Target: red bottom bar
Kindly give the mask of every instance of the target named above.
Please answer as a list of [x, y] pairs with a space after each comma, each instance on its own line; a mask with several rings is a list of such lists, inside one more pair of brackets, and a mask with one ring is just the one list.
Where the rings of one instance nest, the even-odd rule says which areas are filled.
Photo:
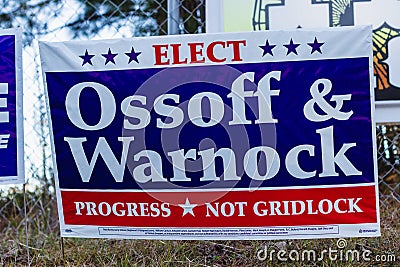
[[343, 224], [377, 223], [375, 187], [370, 186], [300, 189], [270, 190], [215, 192], [167, 192], [158, 193], [137, 192], [61, 191], [65, 224], [74, 225], [117, 226], [146, 227], [250, 227]]

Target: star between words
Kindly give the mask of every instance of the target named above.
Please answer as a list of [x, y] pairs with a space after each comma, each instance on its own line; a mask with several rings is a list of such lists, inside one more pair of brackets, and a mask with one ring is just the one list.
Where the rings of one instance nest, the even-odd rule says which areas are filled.
[[[130, 217], [170, 217], [173, 209], [177, 213], [182, 212], [182, 217], [189, 215], [196, 217], [194, 209], [201, 209], [200, 214], [205, 217], [230, 217], [234, 216], [243, 217], [251, 213], [257, 217], [272, 216], [279, 216], [300, 215], [304, 214], [311, 215], [337, 213], [335, 214], [352, 213], [362, 213], [363, 211], [357, 204], [364, 198], [340, 198], [332, 200], [326, 198], [319, 201], [309, 199], [302, 201], [301, 200], [283, 201], [258, 201], [251, 203], [246, 201], [236, 202], [222, 202], [204, 203], [204, 205], [192, 204], [187, 197], [185, 203], [174, 206], [169, 203], [165, 203], [153, 202], [149, 203], [143, 202], [138, 203], [132, 202], [125, 203], [121, 202], [115, 202], [111, 203], [105, 202], [86, 202], [78, 201], [74, 202], [75, 210], [75, 215], [82, 216], [114, 216], [121, 217], [125, 216]], [[177, 206], [183, 209], [181, 211]]]
[[[134, 161], [147, 160], [131, 170], [131, 174], [137, 183], [158, 182], [191, 182], [192, 178], [187, 176], [185, 164], [188, 160], [196, 160], [200, 157], [203, 167], [200, 182], [219, 181], [240, 181], [243, 177], [237, 173], [244, 173], [251, 179], [261, 181], [274, 178], [281, 169], [281, 156], [273, 146], [256, 146], [250, 148], [242, 159], [238, 159], [233, 148], [225, 147], [216, 150], [212, 148], [203, 150], [190, 149], [186, 151], [182, 149], [166, 152], [173, 167], [173, 177], [164, 177], [162, 165], [163, 161], [161, 155], [153, 150], [143, 150], [133, 155]], [[280, 88], [271, 88], [271, 81], [279, 83], [281, 79], [281, 71], [276, 70], [268, 73], [259, 81], [255, 91], [245, 90], [245, 82], [254, 82], [255, 72], [246, 72], [237, 77], [232, 84], [231, 91], [227, 96], [231, 101], [232, 118], [226, 127], [250, 124], [278, 124], [279, 120], [274, 118], [271, 98], [280, 96]], [[73, 125], [85, 131], [97, 131], [109, 127], [116, 115], [117, 105], [112, 91], [104, 85], [96, 82], [82, 82], [71, 87], [66, 96], [65, 105], [68, 117]], [[152, 108], [156, 114], [161, 116], [156, 118], [156, 127], [162, 129], [172, 129], [180, 126], [186, 117], [195, 127], [208, 128], [220, 123], [226, 111], [224, 102], [220, 95], [213, 92], [201, 92], [192, 96], [188, 102], [186, 111], [179, 106], [180, 94], [160, 94], [154, 101]], [[309, 158], [315, 157], [315, 145], [304, 144], [293, 147], [285, 156], [283, 161], [288, 172], [293, 178], [304, 179], [318, 177], [332, 177], [339, 176], [338, 169], [346, 176], [363, 175], [345, 154], [350, 149], [356, 149], [357, 143], [334, 144], [334, 125], [314, 131], [320, 141], [322, 171], [317, 174], [317, 170], [303, 170], [299, 155], [307, 153]], [[130, 147], [135, 145], [135, 136], [122, 136], [117, 138], [122, 144], [121, 159], [117, 158], [108, 143], [106, 137], [99, 137], [94, 151], [92, 155], [86, 155], [84, 147], [87, 137], [63, 137], [69, 146], [82, 182], [89, 182], [100, 155], [106, 164], [115, 182], [123, 182]], [[315, 123], [330, 120], [348, 120], [354, 112], [341, 110], [347, 101], [351, 101], [351, 94], [343, 95], [332, 95], [329, 102], [324, 98], [334, 87], [329, 79], [321, 78], [315, 80], [310, 89], [310, 99], [304, 106], [303, 113], [308, 120]], [[144, 130], [153, 118], [149, 110], [144, 107], [147, 102], [147, 96], [135, 94], [127, 97], [120, 104], [120, 110], [125, 117], [123, 121], [123, 130]], [[101, 110], [98, 123], [92, 126], [86, 123], [81, 113], [79, 104], [82, 90], [94, 90], [100, 102]], [[246, 102], [250, 99], [256, 99], [258, 103], [258, 118], [250, 121], [246, 116]], [[216, 158], [223, 159], [223, 175], [219, 177], [216, 171]], [[259, 170], [260, 153], [266, 161], [266, 172]], [[243, 169], [237, 170], [237, 160], [243, 160]], [[203, 101], [207, 101], [209, 110], [205, 110]], [[208, 114], [208, 120], [204, 119], [204, 114]], [[335, 147], [340, 148], [335, 154]]]

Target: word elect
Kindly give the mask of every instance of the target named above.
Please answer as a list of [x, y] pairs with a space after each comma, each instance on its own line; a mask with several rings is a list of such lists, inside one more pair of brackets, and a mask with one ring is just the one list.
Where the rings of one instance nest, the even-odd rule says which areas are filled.
[[[142, 183], [153, 182], [191, 182], [192, 178], [187, 176], [185, 165], [187, 161], [201, 158], [203, 169], [203, 176], [199, 179], [204, 182], [217, 181], [238, 181], [243, 178], [237, 173], [244, 173], [251, 179], [261, 181], [274, 178], [281, 169], [281, 156], [275, 148], [261, 145], [250, 148], [244, 155], [241, 164], [237, 164], [238, 159], [234, 150], [230, 148], [210, 149], [200, 150], [192, 149], [186, 150], [166, 151], [173, 167], [173, 177], [163, 177], [162, 156], [157, 152], [152, 150], [144, 150], [133, 155], [134, 162], [138, 162], [145, 158], [147, 162], [140, 164], [133, 169], [131, 173], [136, 182]], [[347, 150], [356, 148], [356, 143], [335, 144], [334, 135], [334, 125], [314, 131], [320, 142], [322, 171], [312, 170], [305, 170], [300, 161], [300, 154], [310, 158], [315, 157], [316, 146], [309, 144], [301, 144], [290, 149], [282, 161], [285, 165], [288, 173], [295, 178], [302, 179], [317, 177], [332, 177], [339, 176], [338, 167], [345, 176], [362, 175], [361, 171], [355, 166], [346, 155]], [[277, 124], [279, 120], [273, 117], [271, 97], [279, 97], [280, 89], [271, 89], [271, 79], [279, 82], [281, 78], [281, 71], [271, 71], [259, 81], [256, 91], [245, 90], [245, 81], [254, 82], [255, 72], [248, 72], [241, 75], [232, 83], [231, 92], [226, 96], [232, 100], [232, 116], [228, 126], [252, 124]], [[65, 103], [66, 111], [71, 122], [78, 128], [89, 131], [96, 131], [108, 127], [114, 120], [117, 108], [113, 94], [105, 85], [93, 82], [85, 82], [74, 85], [68, 92]], [[154, 100], [153, 107], [155, 113], [161, 117], [156, 119], [157, 128], [169, 129], [181, 126], [186, 115], [194, 126], [205, 128], [213, 126], [221, 122], [225, 112], [225, 104], [223, 100], [218, 94], [211, 92], [201, 92], [193, 96], [188, 102], [186, 114], [184, 110], [178, 106], [180, 99], [179, 94], [162, 94]], [[87, 137], [63, 137], [68, 144], [83, 182], [89, 182], [98, 157], [102, 157], [116, 182], [123, 182], [127, 159], [130, 147], [134, 146], [135, 136], [118, 137], [122, 144], [121, 160], [117, 160], [105, 137], [99, 138], [92, 156], [87, 158], [83, 144], [87, 141]], [[351, 95], [344, 95], [332, 96], [331, 100], [337, 104], [332, 107], [323, 97], [331, 91], [332, 87], [331, 81], [327, 79], [317, 79], [310, 88], [311, 98], [304, 106], [304, 116], [313, 123], [331, 119], [340, 120], [347, 120], [352, 116], [353, 111], [341, 111], [342, 106], [351, 99]], [[123, 128], [129, 130], [140, 130], [146, 128], [152, 119], [150, 111], [144, 107], [147, 102], [147, 97], [142, 95], [133, 95], [126, 98], [121, 102], [120, 109], [124, 115]], [[93, 90], [97, 93], [102, 108], [99, 121], [96, 125], [88, 125], [84, 120], [80, 112], [79, 102], [82, 91], [88, 89]], [[258, 106], [258, 118], [253, 121], [246, 118], [246, 98], [257, 98]], [[217, 176], [216, 165], [216, 158], [222, 159], [224, 171], [221, 178]], [[203, 100], [209, 102], [209, 120], [204, 120]], [[260, 171], [259, 166], [260, 155], [263, 155], [267, 168], [266, 172]], [[236, 165], [243, 166], [240, 171]], [[321, 110], [327, 114], [320, 114]]]
[[183, 48], [181, 43], [169, 44], [159, 44], [153, 45], [155, 58], [155, 65], [161, 66], [166, 65], [194, 64], [199, 63], [205, 63], [206, 61], [215, 63], [236, 62], [243, 61], [241, 54], [241, 48], [246, 46], [246, 40], [235, 40], [231, 41], [215, 41], [208, 44], [201, 42], [188, 43], [185, 48], [189, 50], [188, 57], [181, 57], [182, 54], [187, 54], [182, 52]]

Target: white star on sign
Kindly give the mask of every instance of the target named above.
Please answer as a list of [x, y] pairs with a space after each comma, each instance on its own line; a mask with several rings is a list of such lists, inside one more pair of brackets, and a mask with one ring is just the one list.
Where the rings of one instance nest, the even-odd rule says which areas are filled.
[[190, 203], [188, 198], [186, 198], [185, 204], [178, 204], [182, 209], [183, 207], [183, 212], [182, 217], [189, 213], [193, 215], [194, 217], [195, 215], [193, 211], [193, 208], [197, 206], [197, 204], [192, 204]]

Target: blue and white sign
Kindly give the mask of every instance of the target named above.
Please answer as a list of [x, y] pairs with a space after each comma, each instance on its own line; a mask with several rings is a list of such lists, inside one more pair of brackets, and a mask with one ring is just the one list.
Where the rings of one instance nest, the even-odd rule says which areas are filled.
[[5, 184], [13, 184], [24, 183], [24, 161], [23, 144], [24, 146], [23, 125], [22, 94], [22, 46], [21, 42], [22, 32], [18, 29], [10, 29], [8, 30], [0, 30], [0, 185]]
[[[80, 237], [188, 239], [265, 239], [361, 236], [379, 236], [379, 230], [375, 142], [372, 100], [372, 40], [370, 27], [213, 34], [53, 43], [47, 42], [39, 43], [51, 117], [57, 193], [62, 237]], [[361, 233], [360, 228], [371, 230]]]

